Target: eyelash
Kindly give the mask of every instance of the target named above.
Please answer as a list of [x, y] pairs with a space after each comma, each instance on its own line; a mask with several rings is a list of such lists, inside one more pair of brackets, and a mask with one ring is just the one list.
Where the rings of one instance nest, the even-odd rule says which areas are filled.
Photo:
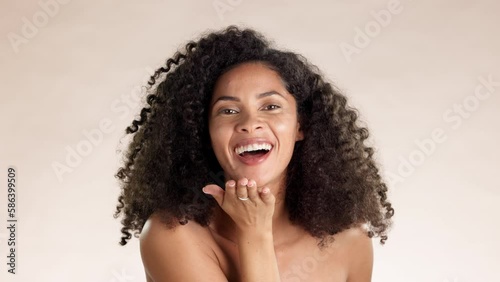
[[[227, 112], [229, 111], [233, 111], [237, 112], [235, 110], [231, 109], [224, 109], [219, 112], [222, 114], [231, 114], [229, 113]], [[272, 104], [265, 107], [266, 108], [270, 108], [268, 107], [274, 106], [275, 108], [269, 110], [275, 110], [281, 108], [280, 106], [273, 104]]]

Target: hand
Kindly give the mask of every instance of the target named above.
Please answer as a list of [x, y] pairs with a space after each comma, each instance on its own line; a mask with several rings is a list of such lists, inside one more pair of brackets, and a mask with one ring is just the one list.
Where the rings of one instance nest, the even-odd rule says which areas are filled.
[[[217, 185], [211, 184], [203, 187], [203, 192], [213, 196], [219, 205], [234, 221], [239, 232], [243, 232], [260, 231], [258, 232], [272, 231], [272, 217], [274, 212], [275, 198], [268, 187], [258, 188], [255, 181], [243, 178], [238, 181], [230, 180], [225, 183], [225, 191]], [[237, 197], [244, 198], [249, 198], [246, 200], [242, 200]]]

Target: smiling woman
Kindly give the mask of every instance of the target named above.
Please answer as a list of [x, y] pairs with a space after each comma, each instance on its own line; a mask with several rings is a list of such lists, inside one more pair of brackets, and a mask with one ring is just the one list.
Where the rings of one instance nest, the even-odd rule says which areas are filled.
[[286, 89], [277, 73], [264, 64], [254, 62], [241, 64], [226, 73], [219, 78], [214, 88], [209, 116], [209, 129], [213, 150], [225, 174], [225, 179], [237, 179], [245, 177], [255, 180], [259, 187], [265, 184], [272, 187], [271, 191], [275, 194], [283, 187], [279, 184], [285, 177], [286, 169], [293, 153], [295, 142], [303, 139], [303, 134], [299, 129], [299, 125], [295, 99]]
[[[147, 105], [126, 132], [135, 135], [126, 152], [126, 164], [115, 174], [123, 183], [115, 218], [124, 215], [121, 244], [125, 246], [133, 231], [140, 235], [141, 254], [148, 281], [336, 281], [362, 282], [371, 280], [373, 262], [372, 237], [377, 236], [384, 245], [394, 211], [386, 196], [387, 188], [372, 157], [374, 150], [363, 143], [368, 137], [368, 129], [357, 126], [358, 112], [347, 105], [347, 99], [322, 77], [317, 69], [300, 55], [274, 49], [257, 31], [231, 26], [221, 31], [209, 33], [197, 41], [188, 43], [184, 52], [178, 52], [151, 76]], [[218, 182], [212, 175], [223, 173], [224, 181]]]

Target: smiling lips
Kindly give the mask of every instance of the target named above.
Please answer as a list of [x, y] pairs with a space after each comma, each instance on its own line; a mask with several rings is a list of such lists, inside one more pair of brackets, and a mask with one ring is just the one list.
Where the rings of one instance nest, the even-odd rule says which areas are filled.
[[260, 138], [254, 138], [252, 139], [247, 139], [242, 141], [237, 144], [234, 150], [236, 154], [238, 160], [248, 165], [255, 165], [260, 163], [264, 161], [269, 155], [273, 148], [273, 145], [268, 141], [264, 139]]
[[235, 152], [240, 155], [247, 152], [259, 151], [262, 150], [269, 151], [272, 149], [272, 145], [268, 143], [254, 143], [256, 144], [252, 144], [240, 146], [235, 148]]

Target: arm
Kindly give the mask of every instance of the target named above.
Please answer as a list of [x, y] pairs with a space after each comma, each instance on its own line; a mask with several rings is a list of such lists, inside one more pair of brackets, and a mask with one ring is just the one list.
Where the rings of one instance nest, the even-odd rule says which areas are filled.
[[[254, 185], [249, 185], [248, 179], [244, 178], [236, 182], [232, 180], [226, 182], [225, 190], [216, 185], [208, 185], [203, 188], [204, 192], [213, 196], [221, 208], [233, 219], [236, 229], [240, 262], [240, 282], [280, 282], [279, 271], [274, 249], [274, 245], [272, 231], [272, 220], [274, 212], [275, 198], [268, 188], [257, 189], [255, 181], [250, 182]], [[238, 196], [245, 198], [247, 195], [248, 199], [244, 201], [238, 199]]]
[[140, 250], [143, 263], [147, 274], [156, 282], [212, 281], [217, 282], [227, 282], [227, 279], [220, 267], [217, 258], [209, 246], [201, 240], [203, 239], [199, 232], [204, 232], [203, 228], [195, 223], [188, 223], [188, 225], [180, 225], [172, 229], [168, 229], [156, 217], [151, 217], [145, 224], [140, 237]]
[[261, 234], [255, 233], [253, 234], [247, 234], [240, 236], [238, 246], [240, 256], [241, 272], [241, 282], [266, 281], [280, 281], [279, 272], [274, 247], [272, 232]]

